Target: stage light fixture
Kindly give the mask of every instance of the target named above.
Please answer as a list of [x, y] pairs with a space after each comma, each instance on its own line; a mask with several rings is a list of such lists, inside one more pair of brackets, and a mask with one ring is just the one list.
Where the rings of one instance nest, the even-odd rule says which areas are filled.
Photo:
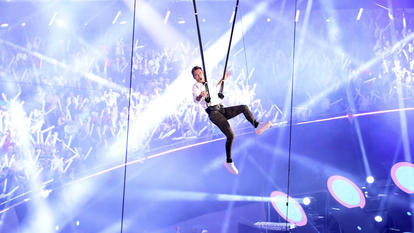
[[56, 25], [62, 28], [65, 27], [66, 24], [64, 20], [63, 19], [60, 19], [56, 20]]
[[47, 197], [48, 199], [49, 195], [52, 191], [51, 189], [45, 189], [47, 190], [42, 190], [40, 193], [42, 197], [46, 199]]
[[367, 183], [372, 184], [375, 180], [373, 176], [368, 176], [366, 179]]
[[311, 199], [308, 197], [304, 197], [302, 201], [303, 204], [307, 206], [308, 205], [311, 203]]
[[374, 217], [375, 221], [379, 223], [382, 222], [383, 218], [379, 215], [378, 215]]
[[271, 198], [271, 202], [274, 208], [282, 218], [289, 222], [298, 226], [305, 226], [307, 223], [307, 217], [303, 209], [299, 203], [293, 198], [290, 197], [286, 194], [282, 192], [277, 191], [273, 191], [270, 196]]
[[348, 208], [353, 208], [357, 207], [364, 208], [366, 201], [364, 196], [361, 190], [357, 185], [347, 178], [342, 176], [335, 175], [330, 177], [327, 182], [327, 185], [330, 193], [334, 199], [344, 206]]
[[410, 194], [414, 193], [414, 183], [412, 177], [414, 177], [414, 165], [413, 163], [405, 162], [399, 162], [392, 167], [391, 172], [391, 176], [394, 183], [403, 191], [409, 194]]

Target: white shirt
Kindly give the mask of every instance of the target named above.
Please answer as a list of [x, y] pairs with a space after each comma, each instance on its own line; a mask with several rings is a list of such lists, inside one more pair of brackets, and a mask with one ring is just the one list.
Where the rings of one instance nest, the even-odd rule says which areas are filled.
[[221, 100], [218, 96], [218, 91], [215, 85], [213, 86], [207, 84], [209, 89], [210, 95], [210, 102], [206, 104], [205, 97], [202, 97], [200, 101], [199, 102], [195, 99], [201, 94], [201, 92], [206, 90], [205, 85], [202, 83], [196, 82], [193, 86], [192, 93], [193, 91], [193, 98], [196, 103], [200, 103], [201, 104], [203, 108], [207, 108], [208, 106], [212, 106], [220, 104], [222, 104], [222, 98]]

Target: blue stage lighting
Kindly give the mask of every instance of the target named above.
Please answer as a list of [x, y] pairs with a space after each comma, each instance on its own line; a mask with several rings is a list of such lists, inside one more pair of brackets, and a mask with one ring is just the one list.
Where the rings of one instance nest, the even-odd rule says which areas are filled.
[[358, 226], [357, 227], [357, 228], [360, 232], [362, 229], [362, 227]]
[[368, 176], [366, 179], [367, 183], [372, 184], [375, 180], [373, 176]]

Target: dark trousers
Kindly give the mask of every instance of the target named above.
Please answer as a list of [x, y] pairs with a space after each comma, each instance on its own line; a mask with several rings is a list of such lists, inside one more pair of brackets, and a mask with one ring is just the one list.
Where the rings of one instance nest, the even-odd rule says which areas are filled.
[[229, 124], [228, 120], [242, 113], [243, 113], [246, 119], [256, 128], [258, 123], [251, 112], [247, 105], [237, 105], [239, 106], [226, 107], [214, 108], [210, 107], [211, 111], [207, 110], [209, 114], [209, 118], [214, 124], [218, 126], [220, 130], [224, 133], [227, 139], [226, 142], [226, 157], [228, 163], [232, 162], [232, 146], [234, 138], [234, 134]]

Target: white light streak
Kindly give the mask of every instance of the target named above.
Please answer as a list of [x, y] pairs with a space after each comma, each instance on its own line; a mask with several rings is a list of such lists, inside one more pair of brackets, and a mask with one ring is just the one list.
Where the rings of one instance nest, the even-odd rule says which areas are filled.
[[407, 27], [406, 22], [405, 14], [403, 14], [403, 28], [406, 29], [406, 25]]
[[48, 26], [52, 26], [55, 20], [58, 13], [56, 11], [50, 20]]
[[164, 24], [166, 24], [168, 21], [169, 17], [171, 13], [171, 12], [172, 11], [168, 10], [165, 16], [164, 20]]
[[295, 20], [295, 22], [298, 22], [300, 17], [300, 10], [297, 10]]
[[394, 18], [392, 13], [389, 9], [388, 14], [388, 16], [390, 20], [394, 20]]
[[360, 8], [359, 11], [358, 15], [356, 19], [358, 21], [359, 21], [363, 12], [363, 8]]
[[235, 11], [233, 11], [232, 15], [229, 20], [229, 23], [232, 23], [234, 19], [235, 13]]
[[118, 11], [112, 22], [112, 24], [115, 24], [121, 14], [121, 11]]

